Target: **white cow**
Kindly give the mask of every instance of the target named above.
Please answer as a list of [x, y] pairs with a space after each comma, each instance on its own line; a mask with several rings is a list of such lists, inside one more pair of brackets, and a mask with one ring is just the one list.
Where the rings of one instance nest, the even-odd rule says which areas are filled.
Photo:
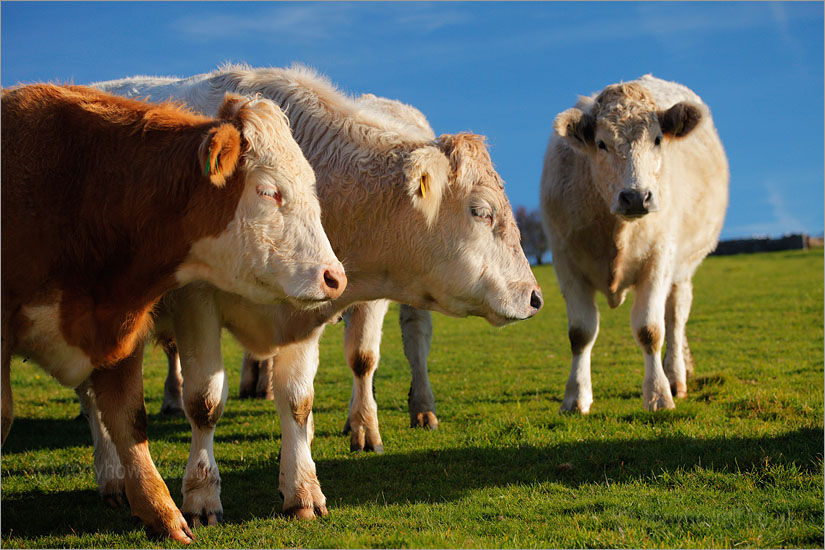
[[[686, 396], [686, 371], [693, 373], [693, 361], [684, 332], [692, 301], [692, 276], [703, 259], [717, 244], [728, 201], [728, 163], [707, 106], [687, 87], [647, 75], [633, 82], [608, 86], [594, 97], [582, 97], [576, 106], [557, 115], [545, 158], [541, 184], [541, 204], [545, 230], [549, 238], [555, 270], [567, 305], [569, 337], [573, 358], [561, 410], [588, 413], [593, 401], [589, 359], [599, 328], [599, 315], [594, 300], [596, 290], [604, 294], [611, 308], [619, 307], [631, 287], [636, 292], [630, 319], [633, 333], [644, 355], [643, 403], [646, 409], [674, 408], [672, 392], [678, 397]], [[663, 368], [660, 355], [665, 339], [668, 347]]]
[[[494, 169], [482, 137], [470, 134], [442, 135], [435, 141], [382, 110], [351, 99], [309, 69], [251, 69], [231, 67], [183, 80], [141, 77], [96, 85], [106, 90], [158, 100], [174, 97], [206, 112], [213, 112], [227, 89], [246, 95], [260, 94], [279, 103], [288, 115], [296, 139], [315, 170], [323, 223], [334, 249], [348, 270], [347, 291], [329, 306], [308, 313], [288, 306], [263, 307], [208, 285], [190, 285], [166, 297], [166, 313], [158, 319], [157, 330], [162, 337], [175, 336], [184, 378], [183, 400], [193, 432], [191, 452], [183, 480], [183, 512], [194, 524], [218, 522], [223, 512], [220, 497], [220, 478], [212, 447], [213, 434], [228, 393], [220, 352], [220, 329], [225, 326], [257, 357], [274, 357], [273, 389], [282, 427], [280, 482], [284, 512], [303, 518], [328, 513], [311, 457], [313, 381], [318, 362], [318, 342], [325, 324], [355, 302], [390, 299], [455, 316], [478, 315], [498, 326], [534, 315], [542, 306], [541, 292], [520, 247], [518, 230], [500, 178]], [[96, 469], [102, 493], [114, 497], [121, 488], [117, 465], [102, 431], [96, 437]], [[355, 399], [374, 402], [370, 390], [377, 353], [356, 358], [364, 374], [363, 385], [356, 388]], [[94, 427], [99, 426], [92, 396], [84, 389], [79, 391]], [[363, 434], [367, 427], [352, 425]]]
[[[350, 408], [343, 432], [351, 436], [350, 445], [351, 451], [368, 451], [383, 452], [378, 425], [377, 408], [373, 399], [356, 399], [356, 395], [363, 386], [365, 373], [358, 363], [358, 358], [367, 355], [378, 357], [383, 321], [390, 302], [383, 300], [354, 304], [345, 315], [345, 330], [344, 337], [347, 361], [353, 373], [353, 395], [350, 401]], [[427, 362], [433, 333], [431, 312], [400, 303], [399, 317], [403, 346], [411, 371], [411, 382], [408, 397], [408, 407], [411, 427], [438, 428], [438, 419], [435, 413], [435, 399], [428, 379]], [[418, 109], [398, 101], [364, 93], [357, 100], [360, 104], [379, 109], [398, 120], [411, 125], [411, 132], [421, 131], [423, 136], [435, 140], [435, 135], [425, 116]], [[245, 354], [242, 366], [239, 395], [243, 398], [255, 396], [260, 398], [275, 399], [271, 389], [272, 361], [268, 359], [259, 361]], [[174, 348], [166, 345], [169, 370], [165, 386], [162, 413], [183, 414], [181, 391], [182, 380]], [[356, 419], [356, 430], [351, 427], [353, 417]], [[359, 430], [357, 426], [364, 426], [365, 430]]]

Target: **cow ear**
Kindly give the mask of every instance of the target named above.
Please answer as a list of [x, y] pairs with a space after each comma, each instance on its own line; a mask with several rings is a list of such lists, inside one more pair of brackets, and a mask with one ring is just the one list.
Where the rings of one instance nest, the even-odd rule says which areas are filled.
[[699, 104], [688, 102], [681, 102], [676, 104], [664, 111], [659, 111], [657, 115], [662, 132], [665, 135], [677, 138], [681, 138], [686, 136], [692, 132], [699, 124], [705, 115], [705, 109]]
[[437, 148], [433, 146], [424, 146], [413, 151], [404, 160], [403, 169], [407, 185], [407, 192], [411, 199], [414, 207], [422, 213], [426, 220], [428, 227], [432, 225], [437, 217], [440, 204], [447, 182], [449, 167], [449, 162], [443, 153]]
[[237, 166], [241, 152], [241, 138], [240, 133], [234, 125], [227, 123], [210, 129], [199, 148], [199, 157], [202, 173], [206, 175], [215, 186], [223, 187], [227, 178], [233, 174]]
[[565, 111], [557, 115], [553, 125], [555, 132], [569, 144], [577, 149], [584, 150], [588, 148], [594, 144], [595, 134], [595, 121], [592, 115], [574, 107]]

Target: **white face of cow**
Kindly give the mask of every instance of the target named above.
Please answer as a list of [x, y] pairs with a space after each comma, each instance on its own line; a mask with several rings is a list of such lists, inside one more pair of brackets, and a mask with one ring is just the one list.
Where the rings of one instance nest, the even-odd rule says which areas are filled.
[[426, 263], [430, 269], [417, 280], [423, 303], [413, 304], [456, 316], [473, 315], [483, 317], [493, 325], [499, 326], [535, 315], [543, 305], [542, 294], [520, 245], [520, 235], [500, 177], [495, 171], [482, 137], [468, 134], [440, 136], [437, 147], [428, 147], [414, 151], [405, 165], [408, 188], [418, 215], [423, 214], [429, 226], [418, 236], [422, 241], [418, 248], [427, 252]]
[[685, 137], [697, 127], [704, 113], [701, 105], [685, 102], [677, 104], [665, 111], [657, 110], [652, 94], [637, 84], [610, 85], [601, 93], [586, 113], [576, 108], [570, 109], [558, 115], [554, 124], [555, 131], [580, 153], [587, 156], [594, 184], [610, 212], [627, 220], [637, 219], [657, 211], [669, 202], [669, 190], [663, 183], [667, 157], [666, 150], [671, 140]]
[[[237, 97], [227, 98], [219, 113], [220, 119], [235, 119], [240, 127], [245, 146], [237, 165], [244, 180], [243, 190], [233, 219], [220, 235], [197, 242], [190, 255], [211, 268], [206, 279], [220, 288], [259, 303], [270, 304], [288, 299], [299, 307], [311, 307], [338, 297], [345, 289], [347, 282], [343, 267], [336, 257], [321, 224], [320, 208], [316, 194], [314, 173], [291, 134], [286, 117], [274, 103], [265, 99], [244, 100]], [[222, 185], [224, 176], [229, 176], [223, 162], [232, 155], [213, 139], [202, 146], [202, 165], [214, 184]]]

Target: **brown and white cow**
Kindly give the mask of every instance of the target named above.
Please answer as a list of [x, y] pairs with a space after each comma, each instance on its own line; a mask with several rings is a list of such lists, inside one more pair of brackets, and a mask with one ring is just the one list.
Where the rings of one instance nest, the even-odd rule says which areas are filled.
[[[589, 361], [599, 326], [599, 313], [594, 301], [596, 291], [603, 293], [612, 309], [621, 305], [629, 289], [636, 291], [630, 319], [633, 333], [644, 357], [643, 405], [649, 411], [674, 407], [672, 392], [678, 397], [686, 396], [686, 371], [692, 373], [693, 362], [684, 331], [692, 301], [692, 276], [703, 259], [717, 244], [728, 201], [728, 162], [707, 106], [687, 87], [647, 75], [633, 82], [611, 85], [593, 97], [581, 98], [577, 106], [558, 114], [546, 153], [541, 184], [541, 204], [545, 229], [550, 242], [555, 270], [567, 305], [568, 331], [573, 358], [561, 411], [589, 412], [593, 399]], [[663, 367], [660, 353], [666, 339], [667, 351]]]
[[148, 529], [187, 543], [191, 534], [152, 461], [148, 451], [141, 374], [143, 340], [151, 324], [151, 309], [165, 292], [199, 279], [261, 303], [274, 304], [289, 298], [302, 307], [318, 307], [341, 295], [347, 281], [323, 231], [313, 172], [290, 133], [285, 115], [273, 102], [264, 99], [248, 100], [232, 95], [221, 98], [217, 121], [169, 104], [156, 105], [106, 94], [91, 88], [43, 84], [2, 91], [2, 435], [4, 441], [14, 416], [9, 374], [12, 353], [33, 359], [66, 386], [75, 387], [87, 378], [125, 473], [125, 490], [133, 514], [143, 519]]
[[[227, 91], [267, 96], [281, 105], [289, 117], [294, 135], [316, 172], [325, 228], [335, 251], [345, 262], [349, 279], [346, 291], [330, 307], [303, 313], [288, 306], [262, 307], [207, 285], [195, 284], [175, 291], [168, 302], [169, 324], [160, 319], [157, 327], [162, 334], [174, 333], [185, 379], [183, 400], [193, 433], [191, 452], [183, 481], [183, 512], [197, 523], [215, 523], [222, 514], [219, 474], [212, 447], [213, 432], [226, 400], [225, 380], [220, 351], [220, 328], [225, 325], [256, 358], [274, 357], [273, 387], [282, 430], [279, 484], [285, 512], [302, 518], [328, 513], [311, 457], [313, 382], [318, 363], [318, 342], [325, 324], [353, 303], [387, 298], [454, 316], [480, 315], [496, 326], [533, 316], [542, 307], [541, 293], [519, 244], [519, 233], [500, 178], [493, 166], [483, 137], [471, 134], [442, 135], [436, 140], [395, 117], [342, 94], [330, 82], [307, 69], [249, 69], [232, 67], [186, 79], [135, 78], [96, 85], [112, 91], [161, 99], [173, 96], [205, 112], [215, 112], [219, 96]], [[361, 374], [354, 398], [373, 401], [370, 382], [379, 356], [376, 351], [352, 358]], [[363, 442], [378, 430], [350, 421], [362, 444], [381, 445], [380, 437]], [[115, 472], [117, 468], [97, 463], [98, 472]], [[96, 457], [111, 457], [113, 453], [99, 450]], [[98, 447], [105, 444], [105, 434], [99, 434]]]

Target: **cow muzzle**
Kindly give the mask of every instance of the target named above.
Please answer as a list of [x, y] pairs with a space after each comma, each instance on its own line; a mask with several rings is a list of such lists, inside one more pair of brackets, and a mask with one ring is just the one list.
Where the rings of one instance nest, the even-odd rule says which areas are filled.
[[617, 193], [611, 209], [611, 213], [630, 219], [636, 219], [644, 216], [659, 209], [657, 200], [653, 192], [647, 189], [631, 189], [622, 189]]
[[345, 291], [347, 284], [347, 278], [345, 274], [343, 266], [339, 263], [332, 264], [321, 270], [319, 283], [324, 296], [332, 300], [337, 299]]

